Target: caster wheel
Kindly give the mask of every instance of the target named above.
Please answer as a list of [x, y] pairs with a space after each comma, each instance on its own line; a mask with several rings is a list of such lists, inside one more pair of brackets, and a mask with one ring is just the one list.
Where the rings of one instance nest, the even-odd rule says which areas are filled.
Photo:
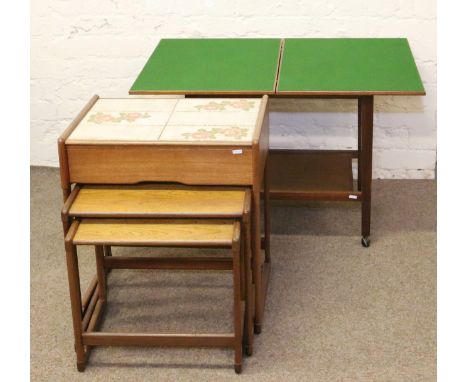
[[367, 237], [362, 237], [361, 242], [362, 246], [367, 248], [368, 247], [370, 246], [370, 239]]
[[240, 374], [242, 371], [242, 365], [236, 365], [234, 366], [236, 374]]

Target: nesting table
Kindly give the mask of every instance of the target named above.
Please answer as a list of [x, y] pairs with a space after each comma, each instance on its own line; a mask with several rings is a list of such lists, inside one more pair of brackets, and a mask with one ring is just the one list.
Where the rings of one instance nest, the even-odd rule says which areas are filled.
[[64, 200], [71, 193], [71, 184], [135, 184], [143, 182], [172, 182], [190, 185], [247, 186], [252, 188], [252, 248], [255, 289], [255, 328], [258, 333], [261, 329], [266, 291], [269, 275], [269, 230], [268, 197], [264, 202], [264, 241], [265, 255], [261, 250], [261, 214], [260, 195], [263, 188], [269, 194], [265, 176], [269, 142], [268, 109], [268, 97], [250, 98], [157, 99], [151, 98], [103, 99], [95, 95], [59, 139], [59, 154]]
[[[371, 197], [374, 96], [398, 96], [421, 95], [425, 93], [408, 41], [403, 38], [317, 38], [288, 39], [162, 39], [130, 89], [130, 94], [182, 94], [188, 97], [238, 96], [247, 97], [266, 95], [271, 97], [318, 98], [340, 98], [357, 100], [358, 137], [356, 150], [292, 150], [270, 149], [268, 165], [271, 183], [270, 194], [272, 198], [361, 202], [361, 224], [362, 244], [367, 247], [370, 242]], [[358, 159], [358, 175], [356, 185], [353, 180], [352, 159]]]

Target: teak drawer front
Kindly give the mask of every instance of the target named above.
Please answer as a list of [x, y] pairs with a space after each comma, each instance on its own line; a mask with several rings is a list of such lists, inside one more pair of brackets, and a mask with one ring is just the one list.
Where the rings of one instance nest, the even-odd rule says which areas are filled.
[[210, 147], [206, 145], [200, 146], [127, 145], [67, 145], [67, 151], [70, 179], [70, 183], [109, 184], [128, 184], [149, 181], [178, 182], [187, 184], [212, 185], [251, 185], [253, 180], [252, 148], [248, 146]]

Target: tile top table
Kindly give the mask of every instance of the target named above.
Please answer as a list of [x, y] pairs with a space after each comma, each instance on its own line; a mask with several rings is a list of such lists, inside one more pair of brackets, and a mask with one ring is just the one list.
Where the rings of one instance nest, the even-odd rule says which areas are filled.
[[68, 176], [64, 186], [70, 183], [132, 184], [144, 181], [173, 182], [203, 185], [251, 185], [258, 174], [255, 167], [260, 160], [264, 161], [268, 146], [268, 136], [267, 95], [262, 98], [218, 99], [96, 99], [71, 129], [65, 132], [59, 145], [64, 158], [67, 162]]
[[[255, 287], [256, 331], [260, 331], [269, 270], [261, 250], [260, 197], [262, 189], [269, 191], [264, 176], [269, 145], [268, 96], [260, 98], [233, 98], [165, 99], [155, 98], [101, 99], [95, 95], [58, 140], [62, 187], [65, 199], [70, 194], [72, 184], [135, 184], [143, 182], [175, 182], [189, 185], [238, 186], [249, 186], [252, 190], [252, 251], [255, 264], [254, 275], [257, 281]], [[268, 214], [265, 212], [265, 252], [268, 253]]]
[[97, 144], [110, 142], [132, 144], [146, 143], [155, 144], [186, 144], [215, 143], [221, 145], [251, 145], [253, 138], [262, 100], [257, 98], [254, 99], [99, 99], [67, 139], [65, 144]]

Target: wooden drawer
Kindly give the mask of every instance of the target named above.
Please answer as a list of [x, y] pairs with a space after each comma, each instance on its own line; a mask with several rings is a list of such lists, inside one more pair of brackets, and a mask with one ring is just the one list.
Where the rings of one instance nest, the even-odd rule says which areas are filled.
[[66, 145], [70, 178], [70, 183], [109, 184], [129, 184], [147, 181], [178, 182], [187, 184], [212, 185], [250, 185], [253, 181], [252, 147], [248, 146], [226, 146], [186, 145], [182, 146], [146, 145]]

